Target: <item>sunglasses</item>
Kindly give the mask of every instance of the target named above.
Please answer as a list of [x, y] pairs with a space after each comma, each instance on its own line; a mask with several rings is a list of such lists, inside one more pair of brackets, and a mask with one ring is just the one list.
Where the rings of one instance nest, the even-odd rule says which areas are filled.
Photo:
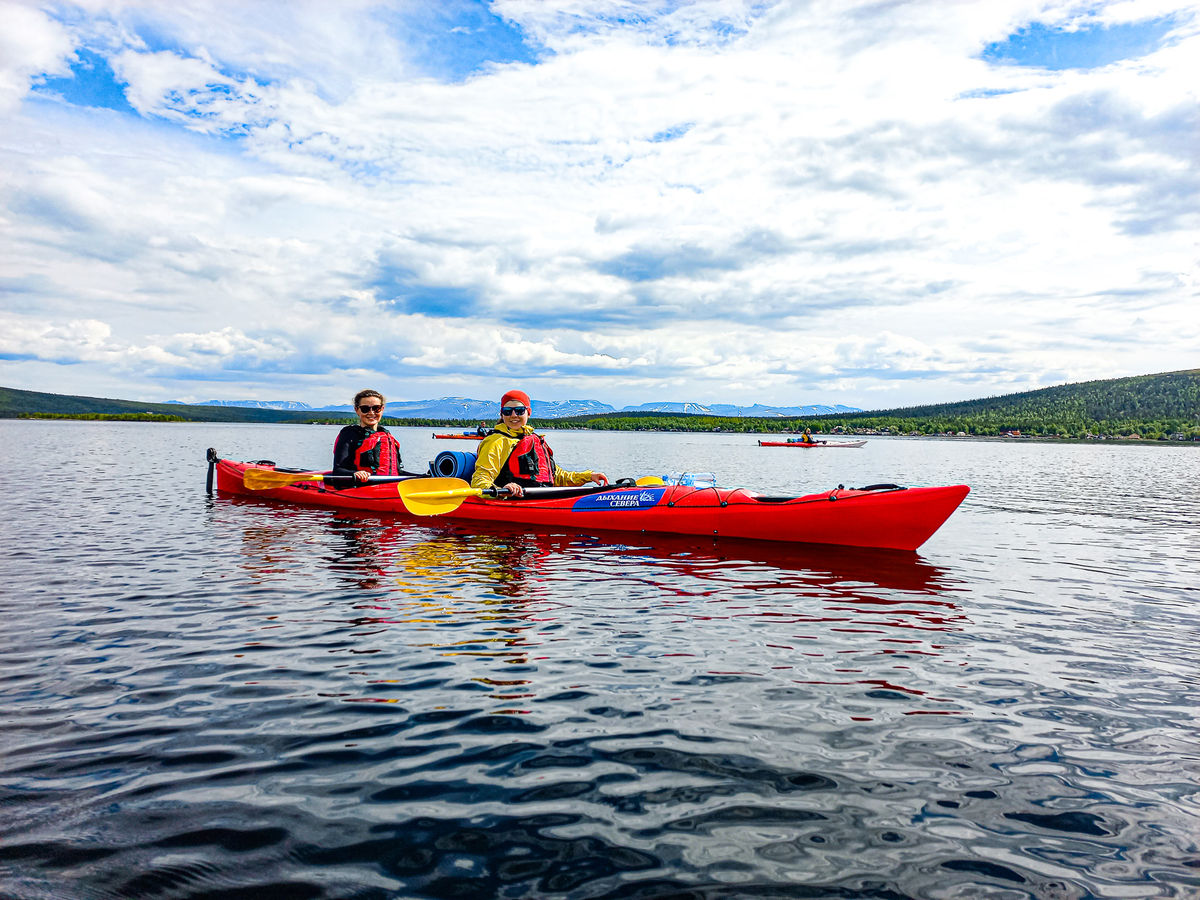
[[500, 411], [502, 416], [515, 415], [524, 415], [526, 412], [526, 406], [513, 406], [511, 407], [502, 407]]
[[360, 412], [365, 413], [378, 413], [382, 411], [383, 407], [382, 405], [360, 405], [359, 408]]

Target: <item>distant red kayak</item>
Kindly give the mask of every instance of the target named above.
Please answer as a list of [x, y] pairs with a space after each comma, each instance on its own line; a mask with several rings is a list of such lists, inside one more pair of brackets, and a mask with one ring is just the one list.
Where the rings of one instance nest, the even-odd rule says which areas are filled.
[[470, 440], [478, 441], [483, 437], [475, 433], [452, 433], [444, 434], [434, 433], [433, 436], [436, 439], [447, 439]]
[[808, 442], [800, 441], [765, 441], [759, 440], [757, 445], [767, 447], [785, 447], [816, 448], [858, 448], [864, 446], [866, 441], [831, 442], [821, 441]]
[[[501, 523], [582, 533], [597, 531], [652, 533], [878, 548], [913, 551], [929, 539], [970, 493], [966, 485], [908, 488], [891, 485], [836, 489], [797, 497], [762, 496], [746, 490], [682, 485], [627, 486], [527, 489], [527, 496], [521, 500], [469, 498], [439, 519]], [[255, 464], [219, 459], [210, 451], [219, 492], [295, 504], [409, 516], [394, 481], [344, 489], [337, 480], [308, 472], [315, 479], [255, 492], [245, 486], [243, 476], [248, 468], [276, 469], [272, 464]]]

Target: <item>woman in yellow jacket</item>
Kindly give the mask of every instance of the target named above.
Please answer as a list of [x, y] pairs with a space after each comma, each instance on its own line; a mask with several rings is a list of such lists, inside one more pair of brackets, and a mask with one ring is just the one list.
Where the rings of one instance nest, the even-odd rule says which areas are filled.
[[505, 490], [513, 497], [523, 496], [525, 487], [542, 486], [573, 486], [593, 482], [602, 486], [609, 482], [603, 473], [589, 471], [573, 472], [561, 468], [554, 462], [553, 452], [543, 438], [528, 425], [531, 407], [528, 395], [521, 391], [511, 389], [501, 399], [501, 422], [479, 443], [475, 468], [471, 481], [471, 487], [486, 489], [494, 486]]

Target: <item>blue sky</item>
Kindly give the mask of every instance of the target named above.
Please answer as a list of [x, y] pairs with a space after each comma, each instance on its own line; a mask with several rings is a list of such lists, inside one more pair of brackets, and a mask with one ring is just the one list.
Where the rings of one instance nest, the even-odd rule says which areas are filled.
[[1197, 159], [1200, 8], [1172, 1], [978, 4], [848, 2], [818, 9], [797, 3], [496, 0], [492, 2], [32, 2], [0, 0], [0, 253], [0, 385], [149, 400], [290, 399], [337, 404], [365, 384], [401, 399], [493, 396], [516, 384], [540, 398], [594, 398], [617, 406], [660, 400], [886, 407], [1000, 394], [1059, 383], [1198, 366], [1200, 318], [1195, 314], [1200, 187]]

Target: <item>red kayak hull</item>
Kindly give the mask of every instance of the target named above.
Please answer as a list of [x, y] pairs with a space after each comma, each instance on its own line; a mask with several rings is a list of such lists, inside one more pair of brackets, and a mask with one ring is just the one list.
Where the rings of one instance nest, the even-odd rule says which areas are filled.
[[[442, 519], [523, 525], [538, 529], [655, 533], [863, 547], [913, 551], [927, 541], [970, 493], [966, 485], [875, 490], [839, 489], [793, 498], [763, 498], [747, 490], [674, 485], [572, 490], [565, 495], [516, 501], [469, 498]], [[393, 483], [346, 489], [333, 489], [316, 480], [264, 491], [251, 491], [243, 485], [242, 474], [251, 464], [218, 459], [215, 464], [218, 491], [296, 504], [410, 517]]]
[[474, 434], [444, 434], [434, 433], [432, 438], [439, 439], [453, 439], [478, 441], [482, 439], [481, 436]]

